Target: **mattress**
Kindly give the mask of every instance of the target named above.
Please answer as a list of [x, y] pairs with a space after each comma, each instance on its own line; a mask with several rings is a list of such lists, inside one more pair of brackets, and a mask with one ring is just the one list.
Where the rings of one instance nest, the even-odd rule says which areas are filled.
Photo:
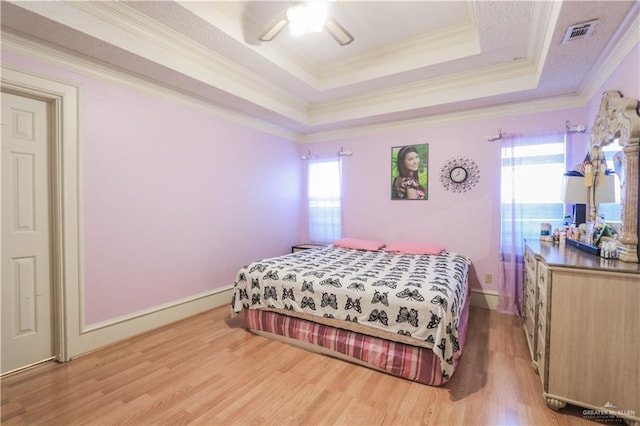
[[[446, 252], [436, 255], [393, 254], [383, 251], [365, 251], [328, 246], [263, 260], [246, 265], [237, 274], [232, 302], [232, 312], [260, 310], [290, 317], [289, 324], [300, 324], [304, 321], [357, 334], [430, 351], [436, 357], [441, 376], [445, 382], [453, 373], [457, 359], [461, 353], [461, 323], [467, 300], [469, 259], [464, 255]], [[253, 320], [253, 312], [246, 318]]]

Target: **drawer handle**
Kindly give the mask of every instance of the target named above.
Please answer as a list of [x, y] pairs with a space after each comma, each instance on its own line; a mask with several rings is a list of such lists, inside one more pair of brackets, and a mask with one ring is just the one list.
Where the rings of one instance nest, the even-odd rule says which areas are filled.
[[538, 327], [541, 331], [544, 326], [544, 322], [542, 321], [540, 321], [538, 325]]
[[542, 355], [538, 350], [536, 353], [536, 360], [540, 359], [542, 356]]

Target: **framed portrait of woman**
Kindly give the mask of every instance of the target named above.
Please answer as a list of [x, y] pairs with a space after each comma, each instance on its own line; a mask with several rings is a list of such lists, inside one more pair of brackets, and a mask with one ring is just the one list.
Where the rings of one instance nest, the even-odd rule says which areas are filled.
[[428, 144], [418, 144], [392, 147], [391, 160], [391, 200], [428, 200]]

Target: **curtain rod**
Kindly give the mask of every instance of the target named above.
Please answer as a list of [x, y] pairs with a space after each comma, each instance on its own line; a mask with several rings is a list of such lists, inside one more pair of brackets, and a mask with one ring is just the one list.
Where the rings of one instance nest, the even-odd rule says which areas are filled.
[[[341, 150], [337, 152], [337, 155], [342, 157], [347, 156], [351, 156], [353, 155], [352, 151], [345, 151], [342, 146], [340, 149]], [[308, 150], [308, 152], [302, 155], [301, 158], [303, 160], [307, 160], [311, 158], [312, 156], [312, 154], [310, 150]]]
[[[566, 132], [570, 134], [579, 133], [583, 134], [587, 132], [587, 127], [584, 125], [572, 125], [568, 119], [565, 124], [566, 128]], [[489, 136], [486, 141], [492, 142], [503, 139], [503, 134], [502, 129], [499, 129], [497, 134]]]
[[566, 122], [566, 129], [568, 133], [586, 133], [588, 128], [584, 125], [573, 125], [573, 127], [568, 119]]

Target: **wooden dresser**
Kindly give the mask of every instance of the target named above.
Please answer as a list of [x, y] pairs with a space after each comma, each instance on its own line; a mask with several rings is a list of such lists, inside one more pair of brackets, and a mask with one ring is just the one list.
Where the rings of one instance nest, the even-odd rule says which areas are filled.
[[549, 408], [557, 410], [569, 403], [587, 408], [584, 412], [586, 418], [599, 419], [611, 415], [623, 418], [629, 424], [640, 425], [640, 264], [629, 263], [597, 257], [570, 246], [532, 240], [525, 240], [524, 327], [534, 367], [541, 378], [543, 395]]

